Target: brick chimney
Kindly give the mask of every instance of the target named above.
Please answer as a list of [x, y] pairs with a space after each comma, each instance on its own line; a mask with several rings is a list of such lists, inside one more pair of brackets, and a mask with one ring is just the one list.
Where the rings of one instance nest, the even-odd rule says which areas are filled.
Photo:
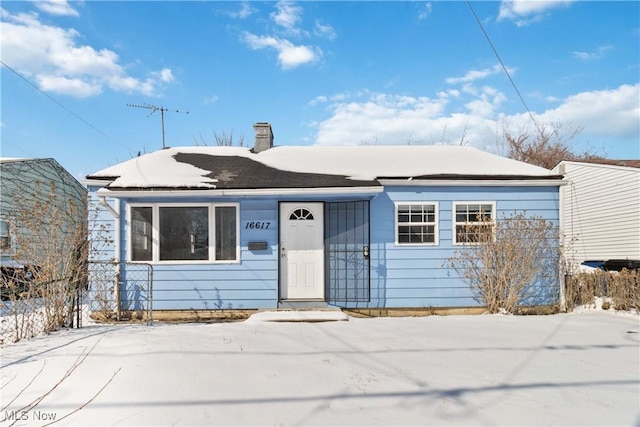
[[255, 144], [252, 152], [258, 153], [266, 150], [273, 147], [273, 140], [274, 138], [271, 126], [268, 122], [258, 122], [253, 125], [255, 132]]

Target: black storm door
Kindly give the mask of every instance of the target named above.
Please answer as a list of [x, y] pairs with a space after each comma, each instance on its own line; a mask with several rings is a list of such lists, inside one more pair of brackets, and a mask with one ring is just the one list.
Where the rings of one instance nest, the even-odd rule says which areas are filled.
[[352, 202], [331, 202], [325, 204], [325, 244], [327, 292], [329, 303], [352, 302], [366, 302], [370, 300], [369, 249], [369, 201], [354, 201]]

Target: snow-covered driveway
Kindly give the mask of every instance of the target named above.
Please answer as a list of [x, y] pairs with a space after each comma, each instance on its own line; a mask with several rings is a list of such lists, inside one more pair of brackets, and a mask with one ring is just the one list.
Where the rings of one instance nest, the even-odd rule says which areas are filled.
[[0, 426], [23, 425], [115, 425], [268, 425], [639, 425], [640, 380], [639, 317], [595, 312], [545, 316], [505, 316], [501, 315], [355, 319], [340, 322], [304, 323], [243, 322], [239, 323], [93, 326], [77, 330], [63, 331], [2, 349]]

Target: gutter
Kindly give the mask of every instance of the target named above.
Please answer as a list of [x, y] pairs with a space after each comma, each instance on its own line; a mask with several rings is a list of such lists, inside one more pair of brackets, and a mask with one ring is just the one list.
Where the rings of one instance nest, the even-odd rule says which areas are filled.
[[340, 195], [345, 194], [351, 194], [372, 193], [376, 194], [384, 192], [383, 186], [377, 186], [373, 187], [363, 186], [361, 187], [332, 187], [310, 188], [278, 188], [256, 189], [204, 189], [200, 190], [194, 189], [164, 189], [156, 190], [144, 189], [140, 190], [136, 189], [120, 189], [112, 190], [105, 188], [98, 190], [96, 194], [102, 199], [106, 197], [124, 198], [133, 197], [161, 197], [210, 196], [259, 196], [282, 195], [309, 195], [332, 194]]
[[539, 179], [452, 179], [423, 179], [410, 177], [406, 179], [380, 179], [378, 182], [384, 186], [419, 186], [423, 187], [444, 186], [473, 186], [477, 187], [484, 186], [496, 186], [519, 187], [542, 186], [546, 187], [551, 186], [556, 186], [560, 187], [569, 184], [566, 181], [558, 179], [551, 179], [547, 178]]

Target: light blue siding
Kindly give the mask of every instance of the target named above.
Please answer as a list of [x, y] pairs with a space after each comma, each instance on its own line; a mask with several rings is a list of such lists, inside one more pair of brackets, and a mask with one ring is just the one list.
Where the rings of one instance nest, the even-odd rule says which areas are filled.
[[[115, 216], [102, 203], [95, 193], [98, 187], [89, 187], [88, 216], [88, 229], [90, 236], [90, 240], [89, 261], [112, 261], [117, 257], [116, 250], [116, 243], [117, 235], [116, 231], [117, 225]], [[106, 202], [114, 209], [118, 206], [116, 200], [109, 198]]]
[[[92, 304], [92, 310], [115, 310], [116, 306], [114, 289], [117, 271], [113, 261], [118, 257], [116, 241], [118, 238], [116, 218], [110, 210], [102, 204], [96, 193], [99, 187], [88, 186], [89, 197], [88, 202], [88, 219], [87, 223], [89, 235], [88, 274], [90, 297]], [[106, 203], [114, 210], [119, 206], [115, 199], [107, 199]]]
[[[386, 191], [371, 201], [371, 299], [368, 303], [346, 304], [346, 307], [374, 308], [425, 307], [457, 307], [480, 306], [479, 302], [475, 301], [467, 284], [463, 282], [455, 271], [447, 266], [447, 261], [460, 246], [453, 245], [453, 232], [452, 211], [454, 202], [495, 202], [498, 220], [515, 212], [525, 212], [529, 216], [539, 216], [558, 225], [559, 197], [558, 187], [387, 187]], [[437, 246], [399, 246], [395, 244], [395, 213], [394, 202], [438, 202], [439, 212], [439, 241]], [[552, 303], [557, 294], [558, 282], [554, 281], [540, 288], [541, 294], [536, 303]]]
[[[277, 201], [272, 199], [230, 198], [185, 198], [180, 200], [172, 199], [154, 199], [138, 200], [130, 199], [124, 202], [140, 203], [239, 203], [240, 253], [240, 262], [195, 264], [183, 263], [159, 263], [153, 265], [153, 309], [191, 309], [195, 310], [272, 308], [278, 305], [278, 271], [277, 248], [278, 242]], [[127, 283], [122, 283], [122, 308], [144, 306], [145, 294], [131, 290]], [[254, 241], [267, 242], [267, 250], [250, 251], [247, 246]], [[250, 221], [260, 221], [269, 222], [269, 229], [246, 228]], [[127, 246], [128, 230], [124, 224], [122, 234], [122, 255], [125, 260]]]
[[[558, 187], [387, 187], [385, 192], [372, 196], [335, 197], [318, 195], [303, 198], [285, 197], [235, 197], [163, 199], [123, 199], [120, 204], [120, 259], [126, 260], [128, 231], [126, 221], [127, 203], [238, 203], [240, 215], [240, 261], [232, 263], [159, 263], [153, 265], [153, 309], [182, 309], [183, 310], [276, 308], [279, 300], [278, 215], [278, 202], [284, 200], [337, 201], [370, 199], [370, 301], [340, 302], [340, 306], [349, 308], [452, 307], [478, 306], [469, 288], [448, 265], [447, 261], [460, 246], [453, 245], [452, 209], [455, 202], [495, 202], [498, 219], [516, 212], [525, 212], [558, 224], [559, 204]], [[395, 202], [438, 202], [438, 244], [433, 246], [400, 246], [395, 244]], [[147, 297], [146, 289], [124, 282], [121, 286], [121, 309], [143, 309]], [[537, 302], [552, 304], [557, 293], [557, 279], [540, 286], [541, 296]], [[118, 224], [112, 214], [103, 208], [97, 221], [109, 230]], [[267, 249], [252, 251], [248, 249], [250, 242], [267, 242]], [[269, 222], [269, 228], [248, 228], [247, 223], [256, 222]], [[100, 260], [116, 248], [114, 244], [105, 248]]]

